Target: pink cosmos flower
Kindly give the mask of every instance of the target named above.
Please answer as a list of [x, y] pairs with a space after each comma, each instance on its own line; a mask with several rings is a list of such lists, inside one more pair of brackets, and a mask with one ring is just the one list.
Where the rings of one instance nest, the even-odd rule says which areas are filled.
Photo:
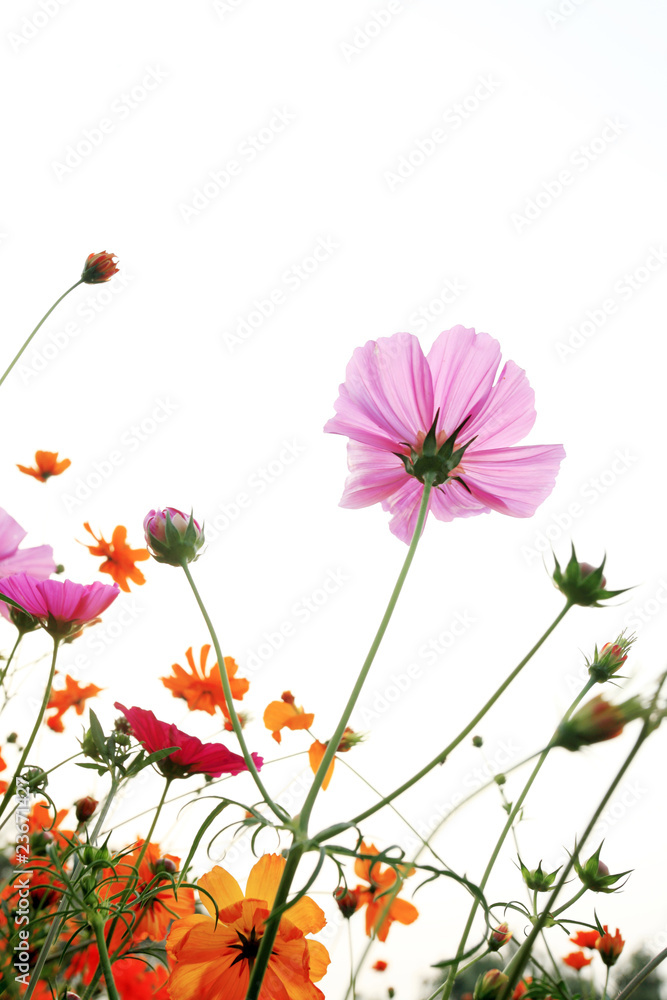
[[517, 517], [530, 517], [551, 492], [564, 451], [561, 445], [511, 447], [529, 432], [535, 420], [534, 395], [523, 370], [509, 360], [493, 384], [500, 361], [500, 344], [488, 334], [457, 326], [440, 334], [426, 357], [416, 337], [406, 333], [370, 342], [354, 351], [335, 405], [336, 415], [325, 424], [325, 432], [348, 435], [348, 464], [350, 471], [341, 502], [342, 507], [359, 508], [379, 502], [392, 516], [389, 529], [407, 544], [412, 540], [426, 477], [434, 480], [427, 509], [443, 521], [495, 511]]
[[[115, 703], [115, 707], [124, 713], [132, 728], [134, 735], [144, 746], [149, 753], [175, 746], [181, 748], [157, 763], [158, 767], [166, 777], [184, 778], [197, 773], [218, 777], [223, 773], [235, 775], [248, 769], [243, 757], [228, 750], [224, 745], [211, 743], [204, 744], [197, 738], [189, 735], [180, 730], [173, 724], [166, 723], [157, 719], [152, 711], [136, 707], [128, 708], [119, 703]], [[252, 752], [251, 756], [259, 772], [263, 764], [263, 758]]]
[[192, 515], [187, 515], [174, 507], [167, 507], [162, 510], [151, 510], [143, 520], [146, 543], [152, 556], [159, 562], [179, 566], [196, 560], [200, 549], [204, 543], [204, 534], [202, 528]]
[[53, 559], [53, 551], [51, 546], [46, 545], [18, 550], [21, 543], [27, 533], [6, 511], [0, 508], [0, 578], [19, 573], [28, 573], [36, 579], [45, 579], [55, 572], [56, 565]]
[[46, 631], [55, 638], [71, 637], [85, 626], [92, 623], [113, 602], [120, 592], [118, 585], [111, 586], [97, 582], [90, 585], [83, 585], [67, 580], [38, 580], [24, 573], [20, 573], [0, 580], [0, 598], [5, 596], [13, 600], [42, 624]]

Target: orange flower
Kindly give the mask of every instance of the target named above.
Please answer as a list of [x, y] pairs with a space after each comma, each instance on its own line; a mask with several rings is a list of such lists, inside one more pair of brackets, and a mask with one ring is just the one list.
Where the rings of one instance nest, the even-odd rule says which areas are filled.
[[573, 952], [564, 957], [562, 960], [566, 965], [578, 971], [592, 962], [592, 958], [586, 958], [583, 951], [576, 951], [578, 952]]
[[[355, 891], [359, 894], [358, 908], [364, 905], [368, 906], [366, 914], [366, 934], [371, 937], [374, 931], [381, 942], [386, 940], [391, 924], [395, 921], [405, 924], [410, 924], [418, 918], [418, 911], [411, 903], [398, 898], [394, 891], [398, 878], [399, 890], [403, 880], [413, 874], [414, 870], [405, 866], [399, 866], [402, 875], [398, 876], [393, 868], [387, 866], [383, 872], [379, 863], [359, 858], [355, 862], [355, 874], [368, 882], [370, 887], [358, 886]], [[378, 855], [375, 845], [367, 845], [362, 841], [360, 848], [360, 854]], [[392, 901], [388, 907], [389, 897]]]
[[46, 451], [36, 451], [35, 456], [36, 468], [29, 467], [17, 464], [17, 468], [22, 472], [35, 478], [44, 484], [51, 476], [58, 475], [65, 471], [71, 464], [70, 459], [64, 459], [58, 462], [58, 453], [54, 453]]
[[295, 705], [295, 701], [291, 692], [287, 691], [281, 695], [281, 700], [271, 702], [267, 707], [264, 713], [263, 720], [266, 727], [272, 731], [272, 737], [280, 744], [282, 737], [280, 730], [286, 728], [293, 730], [309, 729], [314, 720], [314, 714], [304, 712], [303, 707], [299, 708]]
[[164, 879], [164, 889], [151, 894], [150, 898], [132, 905], [132, 899], [140, 895], [161, 871], [176, 873], [180, 862], [179, 857], [163, 854], [158, 843], [149, 843], [137, 873], [136, 866], [144, 841], [139, 840], [134, 851], [114, 863], [114, 868], [104, 870], [98, 891], [100, 898], [108, 900], [110, 904], [117, 903], [129, 886], [133, 886], [130, 898], [129, 911], [117, 924], [111, 940], [110, 950], [114, 952], [121, 945], [147, 938], [158, 941], [163, 941], [172, 920], [190, 916], [194, 911], [194, 893], [192, 889], [182, 888], [175, 895], [171, 879]]
[[100, 568], [100, 572], [108, 573], [124, 592], [130, 592], [128, 579], [139, 586], [145, 583], [145, 578], [141, 571], [136, 567], [135, 562], [149, 560], [150, 556], [147, 548], [131, 549], [126, 543], [127, 529], [120, 525], [113, 529], [111, 542], [107, 542], [103, 537], [97, 538], [90, 527], [89, 522], [84, 522], [84, 527], [99, 544], [92, 546], [86, 546], [92, 555], [106, 557]]
[[387, 962], [383, 960], [377, 960], [372, 967], [374, 971], [382, 972], [386, 970], [388, 966]]
[[589, 931], [579, 930], [573, 938], [572, 936], [569, 940], [580, 948], [587, 948], [592, 949], [596, 947], [596, 943], [600, 936], [597, 930], [591, 930]]
[[58, 690], [52, 687], [47, 709], [56, 709], [55, 714], [47, 719], [47, 724], [53, 731], [62, 733], [64, 729], [62, 718], [67, 709], [73, 708], [80, 717], [83, 713], [86, 700], [104, 690], [93, 684], [82, 686], [68, 674], [65, 679], [66, 688]]
[[[206, 662], [211, 646], [207, 644], [201, 647], [199, 670], [195, 663], [191, 646], [185, 655], [190, 668], [190, 673], [178, 664], [171, 664], [176, 677], [162, 677], [162, 681], [175, 697], [186, 699], [189, 710], [202, 710], [214, 716], [216, 707], [220, 708], [226, 720], [225, 729], [230, 731], [232, 727], [226, 703], [217, 661], [212, 666], [209, 673], [206, 672]], [[233, 657], [224, 657], [225, 668], [230, 684], [232, 696], [235, 700], [242, 700], [249, 688], [249, 681], [244, 678], [236, 678], [238, 667]]]
[[[202, 996], [241, 1000], [247, 993], [250, 971], [264, 932], [264, 925], [271, 909], [285, 864], [285, 858], [273, 854], [262, 856], [249, 873], [245, 896], [234, 877], [217, 865], [197, 883], [216, 900], [218, 913], [208, 895], [199, 893], [209, 916], [196, 914], [174, 924], [167, 940], [167, 953], [176, 963], [168, 983], [168, 995], [179, 1000], [201, 1000]], [[330, 957], [323, 945], [305, 937], [322, 929], [326, 922], [323, 911], [311, 898], [304, 896], [282, 916], [261, 991], [261, 1000], [323, 1000], [323, 993], [313, 985], [325, 975]]]
[[[309, 749], [309, 762], [312, 772], [316, 774], [327, 749], [329, 740], [326, 744], [316, 740]], [[338, 745], [337, 753], [350, 751], [351, 747], [362, 741], [364, 737], [363, 734], [357, 734], [351, 728], [347, 727], [344, 731], [343, 735]], [[336, 758], [334, 756], [328, 769], [322, 784], [322, 790], [326, 790], [332, 777]]]
[[[0, 794], [4, 794], [8, 787], [8, 783], [3, 780], [0, 780]], [[0, 772], [6, 770], [7, 766], [6, 762], [5, 762], [0, 752]]]
[[603, 937], [599, 935], [594, 947], [598, 950], [605, 965], [609, 967], [614, 965], [622, 952], [625, 943], [617, 927], [615, 936], [609, 934], [607, 925], [603, 925], [604, 933]]
[[516, 987], [512, 996], [512, 1000], [519, 1000], [527, 991], [529, 987], [532, 982], [532, 977], [528, 976], [523, 979], [521, 979]]

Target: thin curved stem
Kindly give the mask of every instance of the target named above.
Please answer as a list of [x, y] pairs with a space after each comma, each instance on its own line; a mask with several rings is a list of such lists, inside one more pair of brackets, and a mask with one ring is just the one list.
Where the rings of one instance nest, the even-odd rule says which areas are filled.
[[69, 293], [80, 284], [84, 282], [81, 278], [58, 298], [42, 318], [19, 350], [4, 373], [0, 378], [0, 387], [14, 367], [17, 362], [43, 324], [58, 305]]
[[39, 730], [50, 698], [52, 684], [54, 679], [59, 640], [54, 637], [54, 645], [50, 671], [47, 681], [44, 694], [32, 732], [26, 745], [23, 750], [18, 766], [0, 805], [0, 817], [4, 812], [7, 806], [14, 796], [16, 789], [17, 778], [20, 774]]
[[204, 619], [213, 643], [216, 654], [219, 672], [227, 706], [234, 731], [239, 741], [240, 748], [247, 767], [265, 803], [283, 823], [286, 817], [274, 802], [261, 780], [254, 761], [248, 749], [237, 712], [233, 703], [231, 688], [225, 667], [223, 654], [220, 645], [214, 626], [196, 586], [188, 565], [184, 562], [182, 567]]

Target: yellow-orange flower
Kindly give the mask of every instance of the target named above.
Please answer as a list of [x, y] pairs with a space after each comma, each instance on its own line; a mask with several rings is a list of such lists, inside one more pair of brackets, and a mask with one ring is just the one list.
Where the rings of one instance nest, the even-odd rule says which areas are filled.
[[[395, 921], [404, 924], [410, 924], [416, 920], [419, 914], [415, 906], [388, 891], [394, 889], [398, 878], [399, 890], [403, 880], [413, 874], [414, 869], [407, 866], [399, 866], [400, 877], [392, 867], [386, 867], [383, 871], [380, 863], [365, 859], [358, 858], [355, 862], [355, 874], [369, 883], [369, 887], [358, 885], [355, 890], [359, 895], [358, 909], [367, 904], [366, 919], [366, 932], [370, 937], [374, 931], [380, 942], [386, 940], [391, 924]], [[359, 849], [361, 854], [375, 855], [379, 853], [374, 845], [366, 845], [363, 841]], [[389, 905], [390, 895], [394, 896]]]
[[293, 730], [308, 730], [314, 721], [314, 714], [304, 712], [303, 707], [297, 707], [293, 696], [289, 690], [281, 694], [281, 700], [271, 702], [267, 707], [264, 713], [263, 720], [266, 727], [272, 731], [272, 737], [280, 744], [282, 737], [280, 730], [286, 728]]
[[[190, 673], [178, 664], [172, 664], [175, 677], [161, 677], [162, 682], [176, 697], [185, 699], [190, 710], [202, 710], [211, 715], [215, 714], [216, 707], [221, 710], [226, 720], [225, 729], [232, 729], [217, 661], [213, 665], [207, 674], [206, 667], [207, 658], [211, 648], [210, 643], [201, 647], [199, 668], [195, 663], [192, 647], [187, 650], [185, 655], [190, 668]], [[238, 667], [233, 657], [224, 657], [224, 663], [233, 699], [242, 700], [249, 688], [249, 680], [235, 677]]]
[[66, 711], [73, 707], [79, 716], [83, 714], [86, 699], [94, 696], [104, 689], [92, 684], [82, 686], [69, 675], [65, 676], [65, 689], [58, 690], [52, 687], [47, 709], [56, 709], [55, 714], [46, 719], [48, 727], [57, 732], [64, 732], [64, 727], [61, 719]]
[[52, 476], [58, 475], [65, 471], [71, 464], [71, 460], [65, 459], [58, 461], [58, 453], [54, 453], [46, 451], [36, 451], [35, 456], [36, 468], [29, 467], [17, 464], [17, 468], [22, 472], [35, 478], [40, 482], [44, 483]]
[[[249, 873], [245, 896], [236, 880], [218, 865], [198, 880], [198, 884], [216, 900], [218, 913], [208, 895], [200, 893], [201, 900], [210, 915], [193, 915], [174, 924], [167, 940], [167, 953], [176, 963], [168, 983], [169, 996], [177, 1000], [200, 1000], [204, 997], [228, 1000], [243, 1000], [247, 992], [250, 970], [257, 953], [285, 864], [285, 858], [273, 854], [262, 856]], [[307, 939], [306, 935], [320, 931], [326, 922], [322, 909], [311, 899], [305, 895], [282, 916], [262, 987], [261, 1000], [323, 1000], [323, 993], [313, 984], [325, 976], [330, 956], [321, 943]]]
[[147, 548], [131, 549], [126, 542], [127, 530], [124, 526], [119, 525], [113, 530], [111, 542], [107, 542], [101, 535], [98, 539], [93, 532], [88, 522], [84, 522], [84, 527], [92, 536], [98, 544], [86, 547], [93, 556], [103, 556], [105, 560], [100, 567], [100, 572], [108, 573], [124, 592], [130, 592], [129, 580], [138, 585], [145, 584], [145, 578], [141, 571], [136, 567], [135, 562], [149, 560], [150, 556]]

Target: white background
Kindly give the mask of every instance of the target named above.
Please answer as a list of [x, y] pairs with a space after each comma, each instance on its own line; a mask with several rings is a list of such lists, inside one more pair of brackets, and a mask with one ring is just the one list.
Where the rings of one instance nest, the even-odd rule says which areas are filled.
[[[319, 738], [330, 736], [406, 552], [379, 507], [350, 512], [337, 506], [346, 473], [344, 440], [321, 434], [354, 347], [404, 329], [420, 335], [425, 350], [440, 331], [459, 323], [493, 334], [535, 387], [538, 418], [528, 443], [563, 443], [568, 454], [553, 494], [530, 522], [492, 515], [428, 527], [402, 600], [351, 724], [371, 735], [345, 759], [385, 792], [438, 753], [533, 643], [562, 606], [543, 567], [551, 546], [566, 561], [572, 537], [581, 558], [597, 564], [607, 552], [609, 587], [636, 586], [606, 610], [576, 609], [481, 728], [489, 758], [503, 767], [540, 748], [575, 693], [585, 655], [627, 627], [637, 633], [627, 691], [646, 691], [663, 667], [667, 565], [664, 543], [664, 298], [666, 257], [663, 12], [652, 2], [548, 0], [466, 3], [236, 0], [194, 3], [5, 0], [0, 18], [3, 58], [2, 351], [7, 363], [41, 314], [78, 275], [86, 255], [105, 249], [119, 255], [121, 273], [108, 285], [78, 288], [48, 321], [2, 390], [2, 505], [29, 531], [28, 544], [51, 543], [71, 579], [92, 582], [98, 564], [80, 544], [85, 519], [107, 536], [121, 522], [137, 546], [146, 510], [168, 504], [194, 510], [209, 526], [209, 549], [195, 569], [226, 649], [251, 679], [249, 745], [271, 759], [278, 749], [261, 723], [263, 707], [288, 687], [315, 718]], [[114, 719], [113, 700], [142, 705], [207, 739], [217, 724], [202, 713], [187, 716], [157, 679], [207, 636], [179, 571], [150, 563], [146, 586], [121, 597], [97, 628], [64, 652], [62, 672], [83, 656], [79, 679], [106, 687], [94, 706], [106, 726]], [[582, 899], [575, 916], [619, 926], [631, 949], [667, 944], [664, 861], [664, 735], [659, 733], [632, 770], [605, 821], [603, 857], [613, 872], [635, 868], [624, 895]], [[526, 863], [557, 867], [632, 743], [630, 734], [583, 755], [555, 754], [530, 799], [517, 836]], [[417, 1000], [430, 963], [454, 952], [468, 901], [444, 882], [417, 894], [420, 919], [371, 953], [391, 962], [387, 974], [363, 973], [361, 992]], [[493, 789], [435, 839], [448, 863], [478, 879], [505, 818]], [[415, 825], [426, 828], [456, 793], [473, 788], [482, 759], [467, 741], [450, 762], [397, 804]], [[340, 764], [314, 823], [342, 819], [367, 805], [370, 792]], [[27, 730], [46, 662], [25, 677], [0, 723], [0, 746], [11, 729]], [[16, 471], [39, 447], [73, 459], [69, 472], [43, 486]], [[304, 757], [266, 768], [266, 780], [299, 811]], [[348, 969], [343, 931], [325, 937], [336, 962], [321, 986], [327, 998], [341, 998]], [[379, 846], [408, 841], [405, 826], [388, 811], [368, 820], [363, 833]], [[50, 786], [60, 805], [104, 786], [76, 767]], [[44, 732], [36, 758], [54, 763], [71, 751], [81, 724], [72, 714], [65, 737]], [[509, 847], [488, 892], [491, 899], [523, 898]], [[195, 810], [158, 829], [166, 848], [184, 856], [194, 821]], [[137, 813], [160, 787], [152, 778], [120, 804], [119, 818]], [[333, 920], [334, 868], [320, 879], [318, 898]], [[287, 733], [279, 753], [306, 750], [309, 737]], [[287, 622], [295, 633], [275, 652], [265, 643]], [[251, 863], [248, 850], [229, 865], [242, 882]], [[564, 934], [551, 932], [556, 955], [571, 950]], [[147, 831], [140, 820], [123, 828], [127, 841]], [[232, 794], [252, 796], [249, 780], [238, 778]], [[411, 663], [421, 674], [396, 696]], [[442, 653], [427, 661], [422, 647], [439, 640]], [[355, 917], [356, 950], [363, 945], [362, 916]], [[39, 654], [41, 638], [33, 637], [23, 660]], [[507, 781], [510, 799], [522, 788], [520, 778]], [[457, 639], [451, 624], [469, 622]]]

